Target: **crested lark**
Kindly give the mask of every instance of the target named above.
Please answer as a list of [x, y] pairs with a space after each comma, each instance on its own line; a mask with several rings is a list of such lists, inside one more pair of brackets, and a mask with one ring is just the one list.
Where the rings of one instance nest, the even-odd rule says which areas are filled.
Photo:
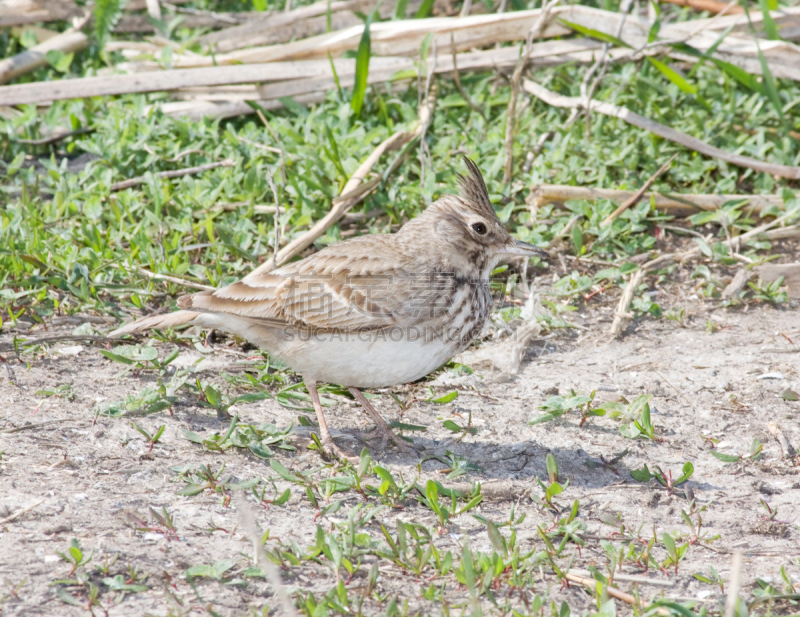
[[497, 217], [478, 167], [465, 157], [469, 175], [460, 178], [460, 195], [445, 195], [394, 234], [361, 236], [332, 245], [306, 258], [267, 273], [250, 275], [226, 288], [179, 297], [178, 304], [182, 310], [169, 314], [147, 317], [115, 330], [112, 336], [186, 324], [225, 330], [248, 340], [282, 360], [302, 376], [310, 394], [320, 428], [321, 445], [332, 455], [344, 456], [331, 437], [316, 388], [316, 382], [344, 384], [371, 416], [384, 437], [404, 446], [358, 389], [407, 384], [423, 377], [466, 348], [481, 331], [491, 312], [489, 277], [494, 267], [506, 256], [548, 256], [542, 249], [512, 238]]

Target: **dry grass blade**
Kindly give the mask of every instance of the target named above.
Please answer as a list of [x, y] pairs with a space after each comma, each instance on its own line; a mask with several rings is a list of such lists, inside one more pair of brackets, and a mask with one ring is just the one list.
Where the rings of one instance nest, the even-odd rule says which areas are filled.
[[[387, 21], [372, 24], [370, 30], [373, 56], [402, 56], [413, 58], [418, 54], [420, 45], [427, 35], [432, 34], [439, 42], [441, 53], [449, 53], [449, 39], [452, 32], [457, 52], [497, 43], [524, 40], [541, 13], [541, 8], [504, 14], [474, 15], [458, 19], [446, 18], [431, 18]], [[175, 56], [174, 61], [176, 67], [206, 66], [230, 64], [271, 62], [306, 59], [327, 59], [329, 53], [334, 59], [349, 51], [357, 50], [363, 31], [363, 23], [349, 28], [280, 45], [257, 47], [209, 57], [196, 55]], [[551, 19], [540, 36], [547, 38], [566, 35], [572, 31]], [[574, 7], [559, 7], [557, 11], [565, 10], [570, 11]]]
[[155, 273], [138, 266], [133, 268], [140, 274], [153, 280], [161, 280], [186, 287], [192, 289], [196, 289], [202, 291], [214, 291], [216, 288], [198, 283], [191, 282], [174, 276]]
[[[220, 167], [231, 167], [235, 165], [235, 160], [227, 159], [222, 161], [214, 162], [198, 166], [169, 171], [159, 172], [154, 175], [160, 178], [175, 178], [193, 174], [199, 173]], [[138, 177], [114, 183], [108, 189], [112, 191], [118, 191], [137, 186], [146, 182], [146, 177]]]
[[[800, 167], [769, 164], [746, 156], [729, 153], [700, 140], [635, 113], [624, 107], [597, 101], [592, 101], [590, 105], [592, 110], [603, 114], [621, 119], [630, 124], [649, 131], [664, 138], [711, 157], [717, 158], [733, 164], [778, 176], [791, 179], [800, 179]], [[584, 103], [580, 98], [563, 96], [549, 90], [530, 80], [525, 80], [523, 86], [526, 91], [552, 106], [567, 108], [584, 108]]]
[[44, 22], [64, 20], [80, 15], [84, 12], [83, 8], [68, 0], [63, 0], [59, 2], [49, 2], [33, 0], [0, 0], [0, 28], [39, 22]]
[[655, 181], [659, 177], [669, 169], [677, 154], [675, 154], [658, 170], [654, 173], [634, 195], [622, 204], [605, 219], [601, 222], [600, 226], [604, 227], [609, 225], [624, 212], [630, 207], [636, 204], [640, 200], [647, 190]]
[[21, 516], [34, 509], [46, 501], [46, 499], [41, 499], [33, 504], [21, 509], [14, 513], [0, 520], [0, 526], [4, 525], [11, 522], [15, 520]]
[[112, 75], [23, 84], [0, 87], [0, 105], [15, 105], [45, 102], [64, 99], [176, 90], [197, 86], [236, 84], [285, 80], [288, 74], [295, 78], [324, 75], [331, 70], [328, 62], [318, 61], [314, 63], [275, 63], [260, 65], [226, 66], [141, 73], [133, 75]]
[[255, 555], [255, 560], [265, 573], [282, 608], [282, 614], [286, 617], [299, 617], [282, 582], [278, 568], [267, 556], [263, 547], [261, 534], [256, 523], [252, 512], [243, 494], [239, 491], [236, 498], [236, 507], [242, 524], [250, 540], [253, 544]]
[[[632, 595], [610, 586], [606, 586], [605, 589], [609, 596], [623, 601], [635, 607], [640, 607], [639, 601]], [[565, 576], [567, 580], [583, 585], [594, 590], [599, 582], [593, 578], [584, 577], [568, 571]], [[670, 615], [669, 611], [664, 608], [659, 608], [656, 614], [661, 615]]]
[[[59, 420], [51, 420], [34, 424], [27, 424], [17, 427], [4, 429], [0, 430], [0, 433], [5, 434], [9, 434], [16, 433], [28, 430], [37, 429], [45, 426], [62, 423], [68, 420], [64, 419], [61, 419]], [[16, 517], [20, 515], [18, 514], [25, 513], [21, 511], [12, 516]], [[8, 519], [3, 519], [0, 523], [1, 525], [3, 521], [8, 522]]]
[[661, 1], [680, 6], [692, 8], [700, 11], [704, 11], [715, 14], [725, 12], [728, 14], [741, 14], [745, 12], [742, 7], [735, 4], [732, 7], [730, 3], [721, 2], [718, 0], [663, 0]]
[[642, 267], [631, 275], [616, 309], [611, 327], [609, 332], [613, 338], [617, 337], [622, 331], [625, 321], [633, 317], [629, 310], [636, 290], [641, 283], [645, 273], [644, 267]]
[[485, 121], [487, 119], [486, 115], [482, 109], [474, 103], [469, 95], [462, 86], [458, 69], [457, 55], [453, 39], [453, 35], [451, 32], [451, 54], [453, 66], [452, 68], [452, 72], [454, 83], [459, 93], [469, 106], [480, 115], [481, 115]]
[[738, 613], [737, 608], [739, 601], [739, 595], [741, 583], [741, 577], [743, 561], [742, 552], [736, 551], [733, 555], [731, 566], [730, 580], [728, 582], [728, 588], [725, 606], [724, 617], [733, 617]]
[[[687, 216], [702, 211], [718, 210], [725, 203], [734, 200], [747, 200], [746, 212], [758, 215], [764, 210], [777, 206], [783, 206], [784, 202], [780, 195], [756, 195], [672, 194], [645, 193], [642, 198], [654, 200], [656, 209], [678, 216]], [[574, 199], [590, 200], [608, 199], [622, 203], [635, 195], [632, 191], [563, 185], [541, 184], [532, 189], [528, 203], [536, 209], [551, 203], [560, 203]]]

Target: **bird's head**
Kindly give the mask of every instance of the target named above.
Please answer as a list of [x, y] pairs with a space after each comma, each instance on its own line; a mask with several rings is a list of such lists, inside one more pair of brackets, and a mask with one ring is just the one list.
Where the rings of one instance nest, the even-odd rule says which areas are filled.
[[469, 173], [465, 176], [459, 175], [459, 196], [446, 195], [433, 204], [421, 215], [404, 226], [400, 233], [418, 235], [424, 227], [428, 233], [423, 234], [431, 243], [430, 250], [434, 250], [459, 270], [478, 270], [482, 278], [487, 278], [492, 269], [503, 260], [512, 256], [536, 256], [545, 258], [549, 255], [540, 248], [512, 237], [496, 214], [480, 171], [474, 161], [463, 157]]

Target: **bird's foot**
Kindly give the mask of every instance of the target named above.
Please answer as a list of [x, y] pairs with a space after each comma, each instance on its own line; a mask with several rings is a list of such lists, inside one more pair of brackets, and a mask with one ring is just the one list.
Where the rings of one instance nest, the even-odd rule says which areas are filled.
[[394, 433], [389, 426], [383, 426], [380, 424], [376, 424], [376, 429], [381, 438], [381, 450], [389, 443], [392, 443], [397, 446], [399, 450], [405, 454], [418, 454], [417, 450], [408, 442], [406, 440]]
[[357, 459], [344, 453], [335, 443], [329, 434], [321, 436], [320, 443], [323, 452], [329, 456], [329, 457], [343, 461], [357, 462]]

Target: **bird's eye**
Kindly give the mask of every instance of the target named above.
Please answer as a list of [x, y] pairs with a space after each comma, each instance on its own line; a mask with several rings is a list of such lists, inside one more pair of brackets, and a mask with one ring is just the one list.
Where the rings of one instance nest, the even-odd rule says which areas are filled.
[[485, 225], [484, 224], [479, 222], [480, 223], [475, 223], [471, 226], [474, 231], [478, 234], [480, 235], [484, 235], [487, 233], [487, 229]]

